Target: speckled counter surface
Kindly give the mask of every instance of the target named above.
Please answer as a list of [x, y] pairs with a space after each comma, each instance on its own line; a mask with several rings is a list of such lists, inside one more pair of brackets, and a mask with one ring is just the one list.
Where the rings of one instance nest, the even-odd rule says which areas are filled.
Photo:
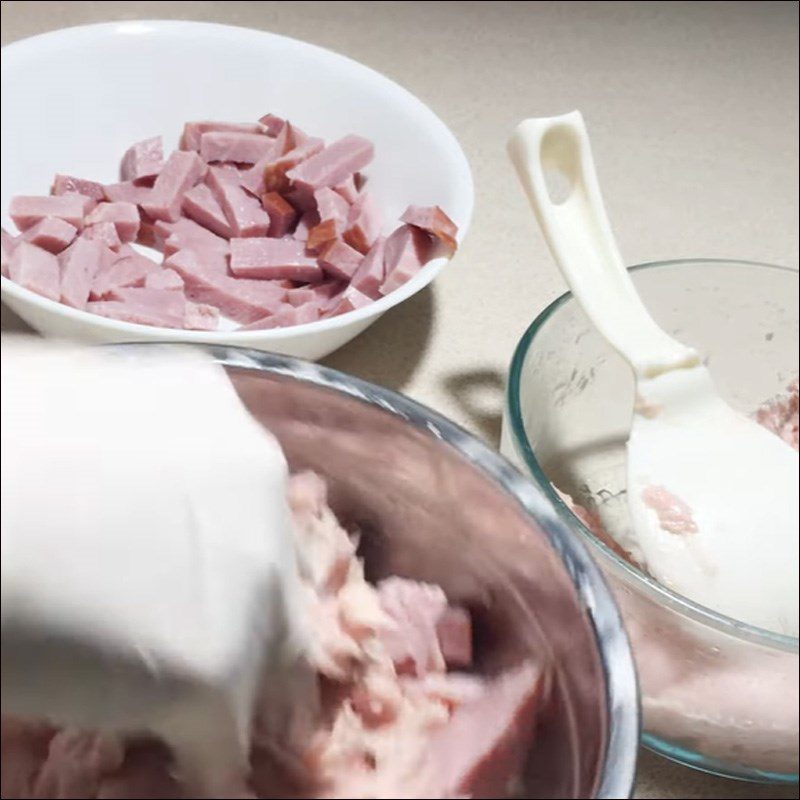
[[[521, 118], [581, 109], [587, 119], [607, 206], [625, 258], [630, 263], [681, 257], [731, 257], [798, 266], [798, 12], [796, 3], [258, 2], [168, 2], [2, 2], [2, 44], [51, 29], [100, 21], [157, 17], [206, 20], [260, 28], [296, 37], [342, 52], [390, 76], [428, 103], [456, 133], [472, 165], [476, 186], [475, 217], [465, 246], [434, 286], [386, 315], [363, 336], [326, 360], [331, 365], [402, 391], [444, 413], [492, 442], [498, 438], [504, 376], [514, 345], [534, 316], [564, 288], [517, 186], [504, 152], [507, 133]], [[765, 788], [703, 776], [643, 752], [636, 794], [638, 798], [798, 798], [798, 788]], [[25, 327], [3, 307], [2, 330]]]

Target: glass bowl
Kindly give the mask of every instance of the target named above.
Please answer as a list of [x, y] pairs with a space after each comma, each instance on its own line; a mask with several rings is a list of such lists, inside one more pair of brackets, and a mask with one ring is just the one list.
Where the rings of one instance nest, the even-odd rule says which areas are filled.
[[[496, 452], [436, 413], [396, 393], [310, 362], [246, 349], [212, 346], [203, 348], [227, 369], [244, 404], [280, 441], [292, 470], [312, 469], [326, 478], [331, 504], [341, 520], [358, 528], [367, 575], [373, 580], [392, 574], [440, 584], [452, 601], [469, 607], [473, 618], [476, 670], [487, 674], [529, 657], [549, 666], [549, 687], [534, 730], [520, 728], [503, 757], [515, 761], [518, 755], [526, 765], [514, 798], [617, 798], [631, 796], [639, 737], [638, 695], [633, 660], [618, 610], [600, 571], [539, 490]], [[151, 353], [157, 344], [116, 345], [121, 357]]]
[[[796, 782], [798, 778], [798, 639], [749, 626], [714, 612], [664, 588], [629, 561], [611, 539], [599, 537], [570, 508], [568, 494], [617, 538], [626, 533], [625, 446], [634, 394], [633, 372], [599, 335], [569, 292], [551, 304], [527, 329], [513, 356], [507, 392], [501, 451], [533, 476], [576, 536], [585, 542], [608, 579], [622, 611], [637, 663], [643, 706], [643, 744], [668, 758], [711, 773], [760, 782]], [[719, 390], [735, 408], [750, 413], [766, 400], [785, 391], [798, 371], [798, 272], [786, 268], [744, 261], [685, 260], [645, 264], [632, 268], [632, 278], [655, 319], [670, 333], [704, 353]]]

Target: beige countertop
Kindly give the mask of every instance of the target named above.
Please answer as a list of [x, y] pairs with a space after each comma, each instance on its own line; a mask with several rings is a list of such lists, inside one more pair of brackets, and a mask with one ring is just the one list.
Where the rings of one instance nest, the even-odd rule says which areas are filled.
[[[798, 266], [798, 12], [797, 3], [251, 2], [2, 2], [2, 43], [59, 27], [99, 21], [153, 17], [207, 20], [260, 28], [299, 38], [342, 52], [390, 76], [428, 103], [454, 131], [472, 164], [476, 187], [475, 217], [463, 249], [435, 285], [384, 316], [366, 334], [326, 360], [330, 365], [406, 392], [494, 442], [498, 437], [504, 374], [516, 341], [535, 315], [564, 288], [507, 163], [503, 147], [510, 129], [525, 116], [558, 114], [579, 107], [587, 120], [609, 212], [628, 263], [683, 257], [731, 257]], [[798, 798], [798, 788], [770, 789], [703, 776], [643, 752], [636, 794], [638, 798]], [[2, 329], [20, 329], [23, 324], [3, 308]]]

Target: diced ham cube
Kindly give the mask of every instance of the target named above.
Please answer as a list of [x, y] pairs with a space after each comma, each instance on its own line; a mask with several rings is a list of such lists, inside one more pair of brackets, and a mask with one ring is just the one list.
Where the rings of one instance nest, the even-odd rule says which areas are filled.
[[315, 258], [306, 255], [304, 243], [292, 239], [261, 238], [235, 238], [231, 240], [230, 270], [237, 277], [278, 279], [283, 278], [308, 282], [322, 279], [322, 271]]
[[98, 202], [105, 199], [104, 187], [99, 183], [92, 181], [61, 174], [56, 174], [51, 190], [51, 194], [56, 195], [61, 195], [69, 193], [80, 194], [91, 198]]
[[60, 297], [60, 271], [57, 257], [51, 253], [26, 241], [21, 241], [16, 244], [9, 262], [9, 278], [25, 288], [52, 300], [58, 301]]
[[384, 260], [386, 239], [380, 236], [370, 249], [353, 275], [350, 285], [368, 297], [374, 299], [378, 299], [382, 296], [380, 289], [385, 279], [385, 271]]
[[160, 172], [164, 165], [163, 145], [161, 136], [156, 136], [142, 141], [135, 144], [127, 150], [122, 159], [120, 167], [120, 180], [124, 182], [131, 181], [136, 184], [143, 185], [150, 185]]
[[180, 142], [180, 149], [199, 151], [201, 144], [201, 138], [204, 133], [216, 131], [221, 132], [236, 132], [256, 134], [261, 133], [266, 129], [259, 123], [238, 123], [207, 121], [185, 122]]
[[266, 165], [263, 171], [263, 183], [260, 187], [260, 193], [275, 191], [284, 192], [290, 187], [290, 181], [287, 176], [288, 172], [321, 151], [325, 143], [319, 138], [309, 138], [301, 144], [297, 145], [288, 152]]
[[98, 241], [113, 250], [118, 249], [122, 243], [114, 223], [109, 221], [105, 221], [86, 226], [81, 234], [81, 238]]
[[[316, 225], [309, 230], [305, 238], [306, 248], [311, 254], [319, 254], [332, 242], [336, 239], [340, 231], [338, 226], [335, 220], [329, 219]], [[295, 238], [301, 238], [296, 236]]]
[[427, 765], [421, 771], [430, 783], [419, 796], [492, 798], [508, 796], [508, 784], [521, 774], [532, 739], [537, 711], [543, 701], [546, 684], [542, 670], [528, 661], [517, 668], [501, 674], [487, 683], [479, 699], [465, 702], [457, 707], [446, 724], [432, 732], [426, 746]]
[[198, 184], [185, 194], [183, 200], [183, 210], [186, 215], [215, 234], [226, 239], [231, 237], [231, 228], [223, 211], [207, 184]]
[[182, 250], [168, 257], [164, 265], [178, 272], [184, 281], [186, 297], [195, 302], [211, 305], [219, 309], [222, 315], [242, 324], [248, 324], [278, 311], [286, 297], [286, 291], [267, 281], [240, 279], [231, 277], [212, 266], [208, 266], [193, 250]]
[[60, 218], [45, 218], [27, 230], [22, 235], [22, 239], [44, 249], [53, 254], [57, 254], [66, 248], [73, 240], [77, 234], [77, 228]]
[[206, 181], [224, 213], [233, 235], [237, 237], [253, 236], [262, 237], [267, 235], [270, 223], [269, 217], [257, 199], [245, 191], [238, 183], [238, 175], [235, 171], [217, 167], [209, 167]]
[[258, 121], [266, 130], [269, 136], [277, 137], [281, 131], [288, 125], [286, 120], [271, 113], [269, 113], [261, 117]]
[[265, 317], [239, 329], [242, 330], [260, 330], [289, 327], [313, 322], [319, 320], [319, 308], [312, 303], [299, 307], [285, 305], [276, 313]]
[[339, 194], [332, 189], [327, 187], [322, 188], [314, 191], [313, 195], [318, 215], [322, 222], [332, 220], [336, 223], [339, 230], [343, 231], [347, 223], [350, 212], [350, 206], [346, 200]]
[[295, 307], [299, 307], [309, 303], [314, 303], [318, 300], [318, 296], [312, 288], [296, 288], [288, 290], [287, 295], [287, 299], [290, 304]]
[[118, 259], [111, 264], [104, 267], [97, 273], [91, 285], [90, 298], [96, 300], [107, 298], [114, 291], [122, 288], [143, 287], [148, 275], [161, 272], [161, 266], [139, 253], [135, 253]]
[[347, 135], [314, 155], [306, 159], [285, 174], [295, 186], [305, 188], [311, 192], [318, 188], [334, 186], [346, 181], [348, 177], [368, 164], [374, 156], [374, 147], [371, 142], [359, 136]]
[[58, 218], [68, 223], [80, 231], [83, 226], [83, 219], [88, 210], [96, 203], [93, 199], [83, 195], [72, 193], [67, 193], [62, 195], [40, 196], [17, 196], [11, 199], [9, 211], [10, 216], [20, 231], [25, 231], [46, 218]]
[[18, 239], [2, 228], [0, 232], [1, 234], [1, 245], [0, 249], [1, 259], [0, 267], [3, 276], [8, 277], [10, 260], [14, 249], [17, 243]]
[[135, 204], [140, 206], [148, 201], [152, 195], [152, 187], [140, 186], [136, 185], [132, 182], [122, 182], [124, 183], [110, 184], [103, 187], [106, 200], [113, 202], [126, 202]]
[[86, 310], [104, 316], [126, 322], [169, 328], [183, 328], [184, 322], [186, 301], [182, 293], [176, 291], [140, 288], [119, 289], [115, 294], [119, 300], [96, 301], [88, 302]]
[[363, 260], [364, 256], [340, 240], [333, 240], [321, 252], [318, 260], [322, 269], [332, 277], [345, 280], [349, 280], [355, 273]]
[[369, 305], [374, 301], [369, 297], [353, 287], [349, 285], [342, 293], [335, 303], [324, 312], [327, 317], [337, 316]]
[[166, 256], [185, 248], [213, 251], [225, 255], [229, 252], [229, 246], [228, 241], [218, 236], [191, 219], [182, 218], [173, 223], [169, 223], [161, 221], [155, 223], [154, 228], [155, 236], [163, 242], [163, 251]]
[[319, 221], [316, 216], [316, 213], [307, 213], [302, 215], [297, 225], [293, 234], [294, 238], [300, 241], [307, 241], [310, 234], [310, 230], [317, 225]]
[[381, 294], [386, 295], [406, 282], [418, 272], [421, 268], [431, 258], [432, 245], [430, 236], [419, 227], [408, 225], [402, 225], [386, 239], [384, 261], [386, 274], [386, 278], [380, 289]]
[[442, 654], [448, 669], [465, 669], [472, 665], [472, 629], [470, 613], [465, 609], [457, 606], [448, 606], [442, 614], [436, 625], [436, 632]]
[[441, 253], [449, 257], [455, 253], [457, 246], [456, 237], [458, 228], [439, 206], [428, 207], [414, 206], [409, 206], [401, 217], [401, 221], [425, 230], [436, 238], [440, 244]]
[[263, 158], [275, 155], [275, 141], [264, 133], [248, 133], [228, 131], [211, 131], [202, 134], [200, 138], [200, 154], [202, 159], [207, 162], [227, 162], [255, 164]]
[[97, 274], [103, 267], [105, 250], [101, 243], [83, 238], [78, 238], [59, 257], [61, 280], [61, 302], [69, 306], [79, 309], [84, 309], [88, 300], [92, 284]]
[[349, 209], [344, 240], [355, 249], [362, 253], [367, 253], [379, 234], [382, 226], [382, 217], [376, 201], [371, 193], [363, 192]]
[[171, 221], [177, 220], [180, 216], [183, 195], [202, 177], [206, 167], [201, 158], [194, 152], [179, 151], [172, 153], [159, 174], [152, 189], [150, 197], [141, 204], [143, 210], [153, 219]]
[[171, 269], [164, 269], [159, 271], [146, 274], [144, 280], [144, 288], [183, 291], [184, 287], [184, 282], [178, 273]]
[[187, 301], [184, 320], [184, 327], [189, 330], [212, 331], [218, 328], [220, 316], [218, 309], [212, 306], [205, 304]]
[[86, 216], [85, 225], [92, 225], [104, 222], [113, 223], [121, 242], [128, 243], [136, 240], [140, 224], [140, 217], [136, 205], [129, 202], [108, 202], [99, 204]]
[[359, 190], [356, 183], [354, 175], [351, 175], [343, 182], [333, 187], [335, 191], [343, 197], [347, 202], [351, 204], [355, 202], [359, 194]]
[[262, 206], [269, 216], [270, 224], [268, 235], [271, 237], [279, 238], [286, 235], [289, 231], [297, 218], [297, 212], [281, 195], [276, 192], [268, 192], [262, 198]]

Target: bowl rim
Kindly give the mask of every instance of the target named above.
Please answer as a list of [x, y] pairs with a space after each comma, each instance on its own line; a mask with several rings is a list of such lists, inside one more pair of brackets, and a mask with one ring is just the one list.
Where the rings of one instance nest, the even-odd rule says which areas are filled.
[[[594, 535], [570, 509], [556, 491], [539, 463], [526, 432], [520, 399], [520, 388], [524, 363], [539, 331], [561, 308], [574, 299], [571, 291], [567, 291], [549, 304], [528, 327], [518, 342], [511, 361], [505, 399], [512, 444], [536, 483], [558, 510], [559, 514], [590, 548], [593, 554], [611, 563], [616, 570], [622, 573], [626, 581], [633, 584], [648, 597], [684, 616], [737, 638], [783, 651], [798, 653], [799, 638], [772, 631], [742, 622], [698, 603], [666, 587], [621, 557]], [[798, 271], [788, 267], [765, 262], [719, 258], [684, 258], [640, 263], [630, 267], [629, 271], [636, 272], [666, 266], [688, 267], [693, 265], [712, 264], [773, 269], [798, 276]]]
[[596, 646], [604, 678], [606, 724], [605, 749], [596, 782], [594, 798], [629, 798], [633, 792], [641, 730], [641, 712], [639, 686], [631, 647], [618, 606], [605, 577], [591, 557], [585, 544], [574, 537], [549, 500], [535, 484], [507, 459], [475, 436], [437, 412], [404, 395], [312, 361], [234, 346], [180, 343], [133, 342], [103, 346], [123, 355], [160, 346], [196, 349], [206, 353], [226, 368], [274, 374], [311, 384], [343, 394], [400, 418], [417, 429], [451, 447], [515, 501], [532, 526], [542, 532], [567, 572], [589, 624]]
[[[430, 128], [436, 129], [452, 154], [457, 169], [454, 174], [456, 191], [464, 200], [463, 222], [459, 226], [456, 237], [460, 249], [470, 227], [474, 212], [475, 192], [471, 167], [462, 147], [455, 135], [433, 109], [405, 87], [377, 70], [342, 53], [299, 39], [259, 29], [202, 21], [167, 19], [144, 19], [77, 25], [53, 30], [16, 40], [0, 48], [4, 72], [8, 67], [6, 59], [26, 56], [29, 49], [77, 36], [112, 35], [157, 35], [164, 32], [191, 30], [285, 42], [346, 62], [362, 71], [372, 79], [378, 80], [395, 96], [414, 106]], [[375, 318], [414, 295], [431, 283], [452, 259], [440, 257], [429, 262], [410, 280], [393, 291], [366, 306], [337, 316], [285, 328], [243, 331], [238, 329], [207, 331], [174, 329], [115, 320], [80, 309], [76, 309], [42, 296], [2, 276], [0, 292], [9, 294], [30, 305], [37, 306], [45, 313], [60, 315], [77, 323], [110, 330], [122, 334], [200, 343], [226, 344], [233, 339], [242, 346], [330, 332]]]

